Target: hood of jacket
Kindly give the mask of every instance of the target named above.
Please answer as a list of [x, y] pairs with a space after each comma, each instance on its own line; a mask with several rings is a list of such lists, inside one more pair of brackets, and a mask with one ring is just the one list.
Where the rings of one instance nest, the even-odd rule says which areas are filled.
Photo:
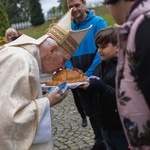
[[[73, 22], [72, 22], [72, 27], [74, 30], [79, 29], [79, 28], [82, 29], [82, 26], [86, 24], [89, 26], [88, 22], [90, 22], [90, 20], [92, 20], [96, 15], [92, 13], [93, 12], [87, 9], [86, 9], [87, 17], [82, 22], [79, 22], [77, 23], [75, 22], [75, 20], [73, 20]], [[80, 28], [81, 27], [81, 28]], [[85, 27], [84, 28], [85, 28]]]

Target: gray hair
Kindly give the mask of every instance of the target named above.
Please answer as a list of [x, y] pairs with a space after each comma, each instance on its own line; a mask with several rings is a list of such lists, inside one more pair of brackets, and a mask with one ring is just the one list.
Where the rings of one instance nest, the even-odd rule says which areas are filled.
[[46, 50], [50, 47], [54, 45], [57, 45], [57, 48], [59, 46], [57, 42], [51, 38], [49, 37], [50, 38], [46, 38], [39, 46], [40, 50], [46, 51], [44, 50]]
[[58, 43], [54, 40], [51, 38], [46, 38], [48, 39], [44, 40], [42, 44], [41, 43], [42, 47], [48, 47], [52, 45], [58, 45]]

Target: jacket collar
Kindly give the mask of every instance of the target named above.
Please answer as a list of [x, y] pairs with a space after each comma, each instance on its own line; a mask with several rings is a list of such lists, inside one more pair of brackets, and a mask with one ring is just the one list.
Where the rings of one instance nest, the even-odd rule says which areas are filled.
[[133, 20], [133, 21], [139, 16], [142, 14], [143, 14], [148, 11], [150, 10], [149, 7], [150, 9], [150, 0], [136, 0], [131, 9], [127, 18], [128, 21]]
[[129, 13], [130, 15], [132, 11], [137, 7], [138, 7], [138, 6], [141, 2], [142, 1], [144, 0], [136, 0], [132, 7], [131, 8], [131, 9]]

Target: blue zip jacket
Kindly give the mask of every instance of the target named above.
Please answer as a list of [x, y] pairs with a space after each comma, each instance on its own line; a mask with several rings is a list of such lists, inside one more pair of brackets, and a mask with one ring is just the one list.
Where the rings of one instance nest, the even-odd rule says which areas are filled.
[[83, 22], [77, 23], [73, 21], [72, 24], [72, 30], [80, 30], [85, 29], [91, 26], [92, 24], [92, 27], [88, 33], [86, 35], [76, 50], [73, 54], [71, 58], [71, 59], [66, 62], [66, 68], [77, 68], [83, 71], [85, 75], [85, 76], [89, 76], [93, 75], [93, 72], [95, 68], [101, 61], [101, 59], [98, 53], [97, 52], [97, 48], [95, 44], [95, 34], [101, 29], [107, 27], [107, 25], [103, 18], [99, 17], [94, 14], [89, 10], [86, 10], [87, 14], [88, 14], [86, 19]]

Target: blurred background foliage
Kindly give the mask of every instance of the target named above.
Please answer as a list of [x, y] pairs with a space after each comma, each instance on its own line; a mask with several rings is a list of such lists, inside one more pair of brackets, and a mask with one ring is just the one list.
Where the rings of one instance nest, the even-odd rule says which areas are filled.
[[[44, 34], [45, 34], [46, 29], [48, 28], [51, 23], [53, 23], [57, 22], [58, 19], [57, 18], [53, 18], [53, 19], [48, 21], [41, 25], [34, 27], [30, 27], [26, 29], [21, 30], [22, 32], [32, 37], [37, 38], [38, 38]], [[90, 9], [95, 11], [96, 15], [100, 16], [104, 18], [108, 25], [108, 26], [116, 24], [115, 23], [115, 22], [111, 15], [109, 13], [105, 6], [101, 5], [103, 6], [96, 7], [94, 8], [90, 8]]]
[[[66, 4], [66, 0], [58, 0], [59, 6], [57, 7], [53, 7], [48, 11], [46, 16], [44, 18], [44, 14], [43, 14], [40, 2], [40, 0], [0, 0], [0, 37], [4, 37], [4, 34], [7, 28], [11, 26], [11, 24], [26, 21], [30, 21], [32, 24], [32, 26], [24, 29], [19, 29], [19, 31], [28, 35], [35, 38], [39, 38], [40, 36], [44, 35], [46, 30], [49, 26], [51, 23], [55, 23], [68, 9]], [[90, 3], [87, 3], [87, 8], [93, 10], [96, 14], [97, 15], [103, 17], [106, 21], [108, 25], [112, 25], [115, 23], [114, 20], [109, 13], [105, 6], [103, 4], [102, 6], [100, 2], [94, 2], [94, 1]]]
[[4, 5], [3, 5], [1, 0], [0, 1], [0, 40], [3, 35], [4, 37], [5, 30], [10, 26], [8, 16], [4, 8]]

